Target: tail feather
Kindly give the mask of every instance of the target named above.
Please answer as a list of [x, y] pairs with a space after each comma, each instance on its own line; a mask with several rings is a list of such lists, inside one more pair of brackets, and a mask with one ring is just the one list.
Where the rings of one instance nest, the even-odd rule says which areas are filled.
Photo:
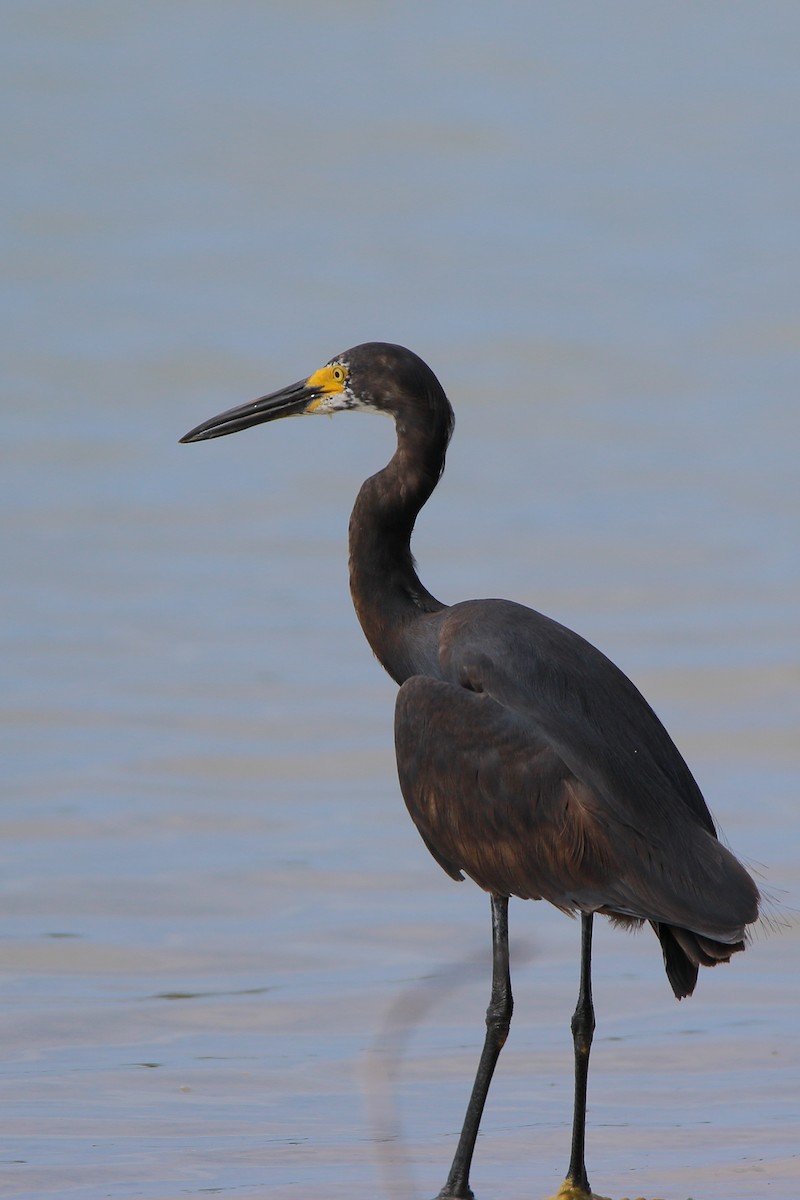
[[720, 962], [728, 962], [733, 954], [744, 950], [745, 944], [743, 940], [731, 943], [724, 943], [686, 929], [662, 923], [651, 922], [661, 944], [667, 976], [675, 994], [678, 999], [691, 995], [696, 985], [699, 966], [711, 967]]

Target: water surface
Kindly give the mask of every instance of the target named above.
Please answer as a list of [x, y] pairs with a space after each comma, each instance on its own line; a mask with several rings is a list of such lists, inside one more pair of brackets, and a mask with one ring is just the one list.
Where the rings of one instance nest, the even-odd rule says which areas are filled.
[[[694, 999], [673, 1002], [653, 939], [598, 929], [589, 1155], [591, 1181], [602, 1194], [702, 1200], [784, 1200], [798, 1191], [798, 688], [797, 387], [798, 369], [798, 11], [794, 5], [466, 4], [53, 4], [6, 4], [2, 44], [5, 129], [2, 500], [3, 724], [0, 1193], [17, 1198], [177, 1197], [214, 1193], [289, 1199], [432, 1196], [444, 1181], [477, 1056], [487, 992], [488, 902], [470, 883], [456, 887], [427, 855], [399, 799], [391, 746], [393, 690], [364, 643], [347, 597], [345, 531], [356, 486], [392, 453], [391, 425], [360, 416], [289, 422], [204, 446], [178, 446], [181, 433], [212, 413], [300, 377], [346, 346], [375, 337], [409, 344], [431, 362], [455, 403], [458, 425], [444, 481], [419, 523], [415, 547], [424, 581], [443, 600], [506, 594], [570, 623], [612, 655], [645, 691], [690, 761], [730, 844], [756, 871], [785, 925], [727, 967], [704, 973]], [[555, 1191], [567, 1162], [578, 927], [544, 905], [511, 904], [517, 1014], [484, 1120], [473, 1180], [478, 1197], [543, 1197]]]

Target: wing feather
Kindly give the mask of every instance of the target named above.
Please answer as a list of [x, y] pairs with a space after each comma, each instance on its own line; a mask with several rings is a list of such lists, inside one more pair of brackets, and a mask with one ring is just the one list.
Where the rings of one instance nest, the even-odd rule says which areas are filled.
[[581, 778], [563, 750], [565, 734], [536, 721], [529, 704], [522, 712], [501, 703], [493, 694], [417, 675], [400, 687], [396, 713], [396, 748], [401, 789], [409, 812], [436, 860], [456, 879], [462, 871], [491, 893], [545, 899], [565, 911], [595, 911], [689, 929], [724, 942], [740, 942], [744, 924], [729, 901], [731, 877], [738, 886], [742, 875], [751, 906], [754, 887], [745, 871], [700, 820], [678, 822], [673, 836], [662, 821], [649, 836], [646, 820], [629, 813], [630, 804], [608, 803], [609, 784], [599, 788], [590, 770]]

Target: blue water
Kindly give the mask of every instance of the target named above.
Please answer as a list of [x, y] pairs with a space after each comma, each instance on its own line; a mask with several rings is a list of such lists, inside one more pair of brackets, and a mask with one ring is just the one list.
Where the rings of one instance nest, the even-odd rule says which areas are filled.
[[[296, 1198], [433, 1196], [445, 1178], [476, 1058], [486, 997], [488, 903], [472, 885], [454, 886], [427, 856], [398, 796], [391, 745], [393, 690], [365, 646], [347, 597], [345, 527], [357, 484], [392, 453], [391, 425], [359, 416], [281, 424], [199, 447], [177, 439], [204, 417], [307, 374], [344, 347], [376, 337], [408, 344], [431, 363], [453, 399], [458, 423], [445, 478], [418, 526], [415, 548], [424, 582], [444, 600], [506, 594], [570, 623], [612, 655], [645, 691], [687, 756], [731, 845], [759, 875], [779, 925], [679, 1006], [670, 997], [654, 939], [598, 930], [589, 1173], [600, 1194], [702, 1200], [785, 1200], [800, 1190], [797, 1144], [798, 848], [800, 844], [798, 459], [800, 12], [794, 5], [472, 4], [42, 3], [5, 5], [0, 49], [3, 113], [2, 441], [0, 445], [3, 773], [0, 921], [0, 1194], [16, 1198], [176, 1197], [210, 1193]], [[517, 1011], [478, 1144], [473, 1184], [478, 1198], [551, 1195], [567, 1165], [577, 927], [543, 905], [512, 904]]]

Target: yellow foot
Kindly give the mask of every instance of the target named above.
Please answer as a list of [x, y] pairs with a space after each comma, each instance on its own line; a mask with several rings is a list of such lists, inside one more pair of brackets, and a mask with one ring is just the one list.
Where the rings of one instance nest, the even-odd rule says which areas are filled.
[[[561, 1186], [556, 1196], [550, 1197], [549, 1200], [610, 1200], [610, 1198], [597, 1195], [594, 1192], [588, 1193], [582, 1189], [577, 1187], [570, 1180], [565, 1180]], [[644, 1197], [638, 1197], [637, 1200], [644, 1200]]]
[[551, 1200], [610, 1200], [610, 1198], [600, 1196], [594, 1193], [588, 1193], [583, 1189], [578, 1187], [569, 1180], [565, 1180], [562, 1184], [556, 1196], [548, 1198]]

